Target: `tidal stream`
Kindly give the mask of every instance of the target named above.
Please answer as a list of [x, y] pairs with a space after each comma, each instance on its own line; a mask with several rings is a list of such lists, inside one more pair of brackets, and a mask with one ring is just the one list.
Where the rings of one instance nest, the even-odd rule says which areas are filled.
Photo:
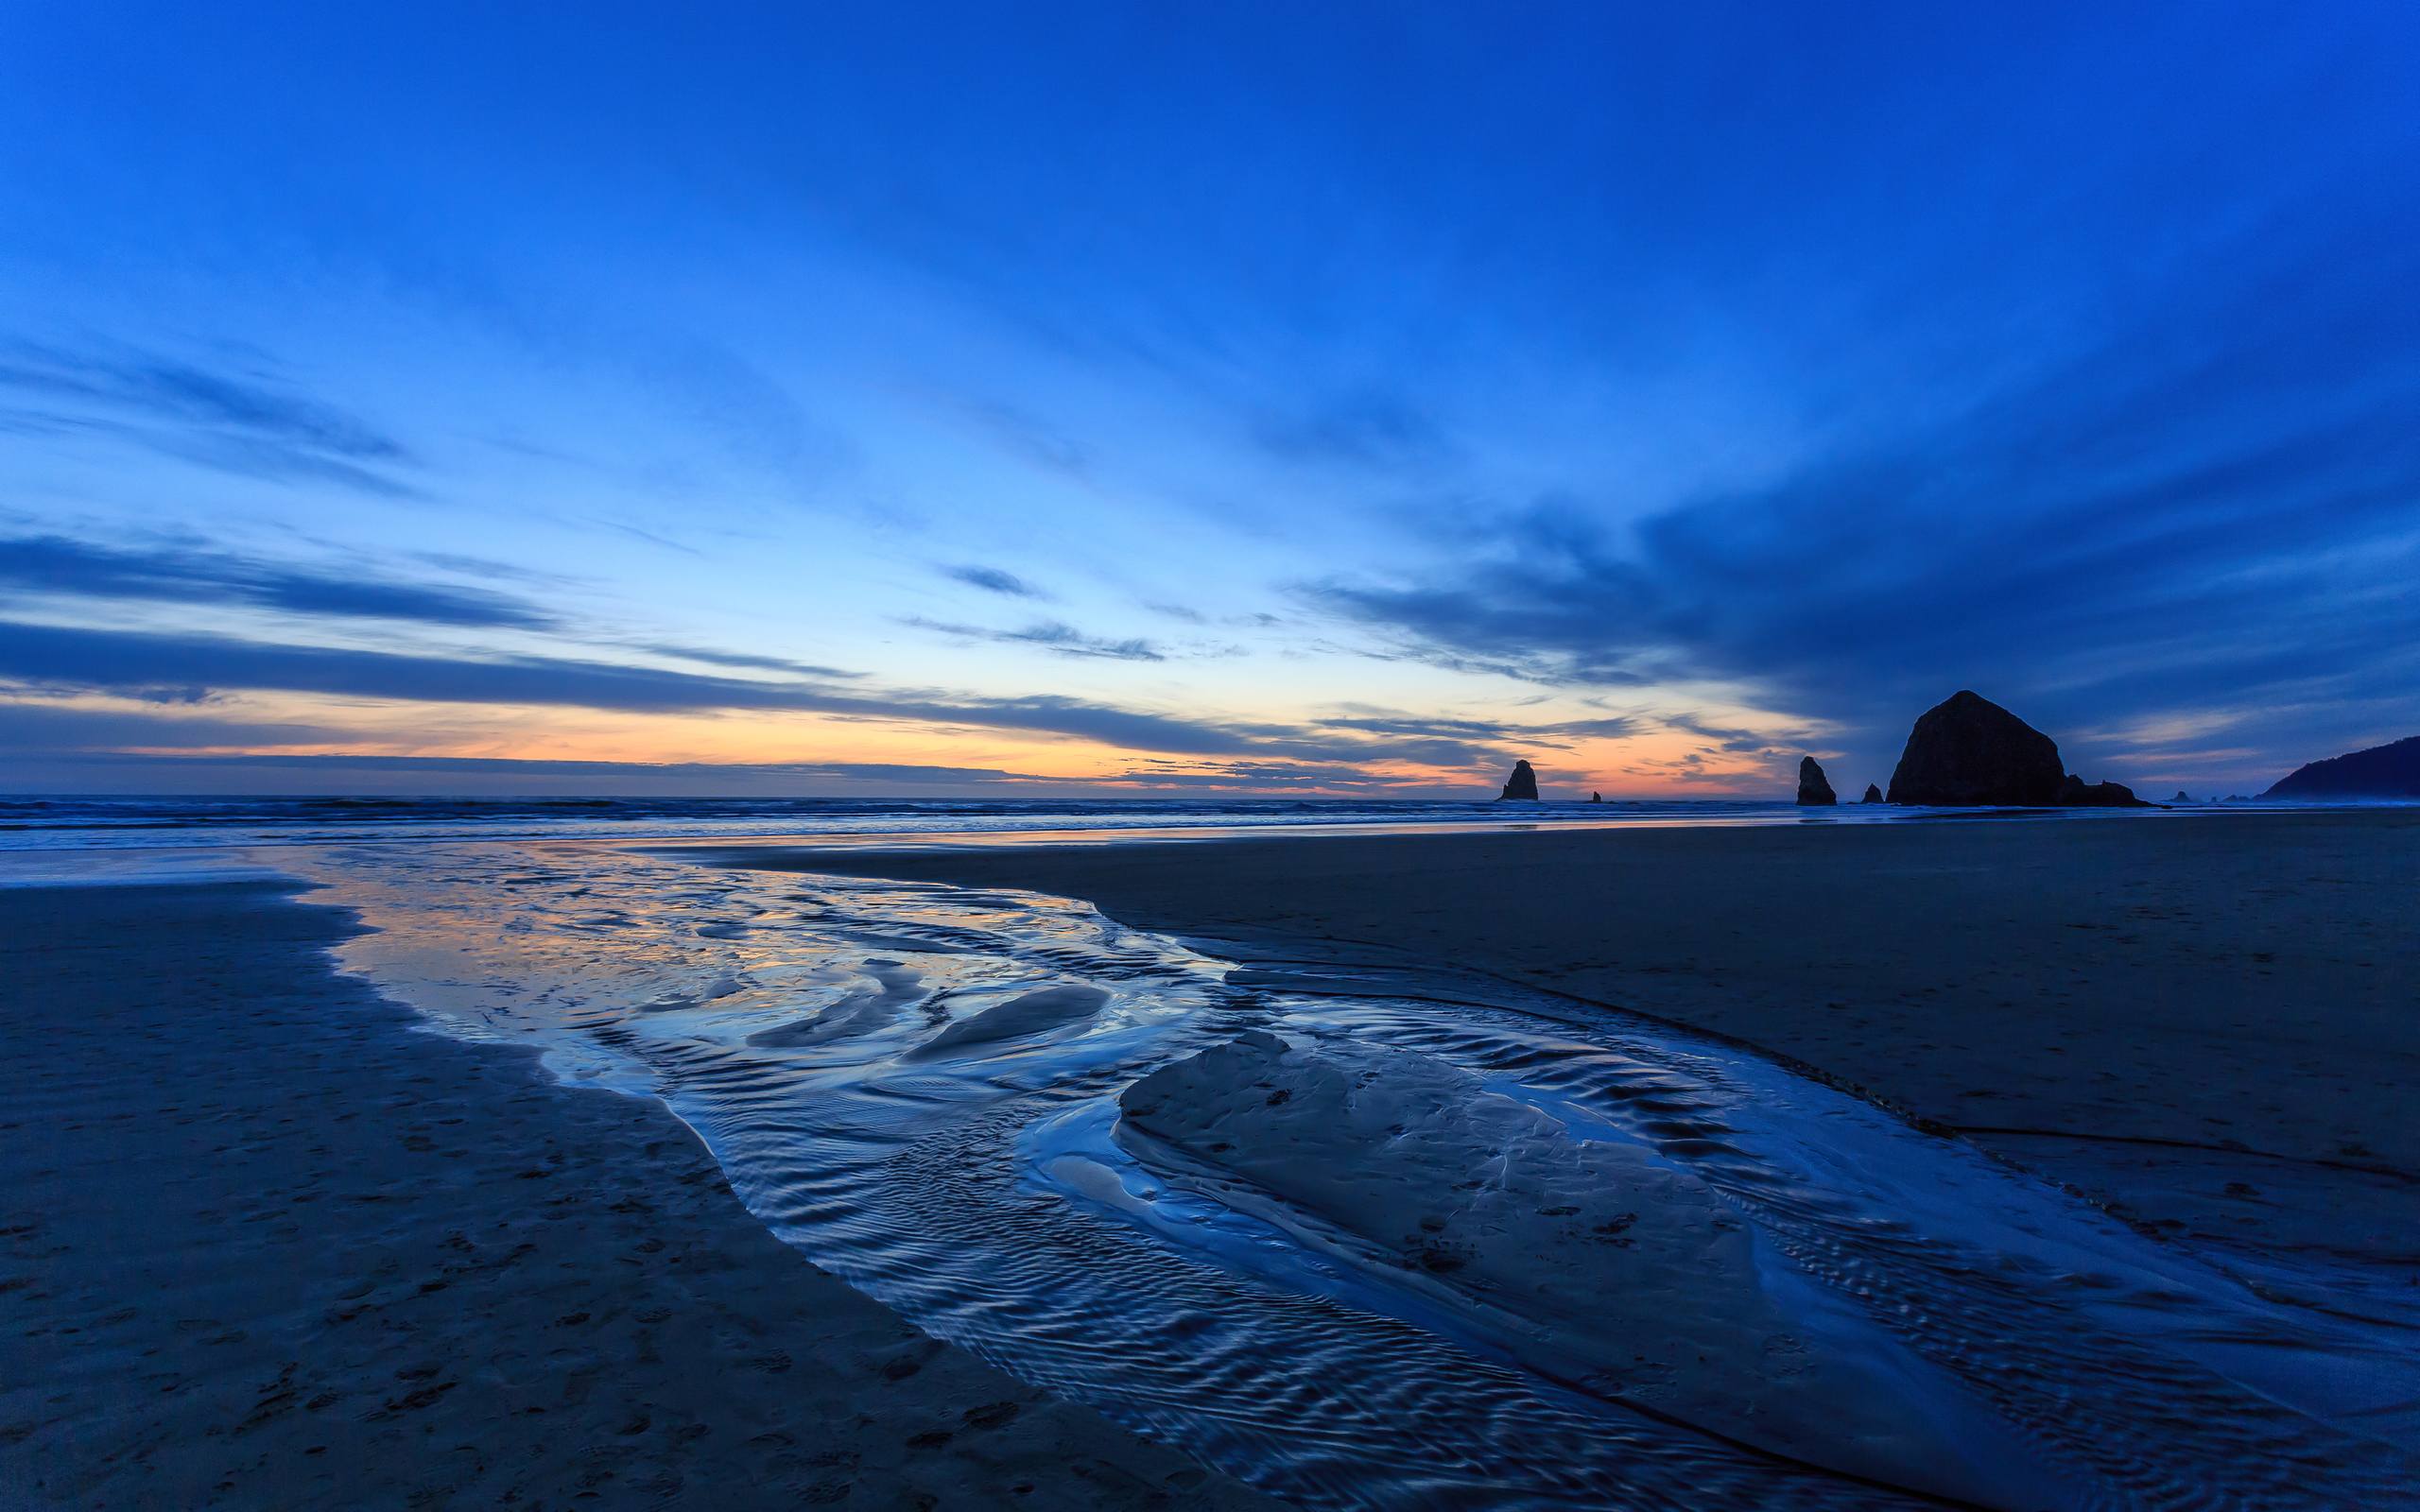
[[[2040, 1180], [1745, 1051], [1484, 978], [1328, 961], [1232, 963], [1115, 922], [1083, 902], [1035, 894], [717, 868], [583, 842], [297, 847], [276, 857], [372, 926], [341, 949], [342, 963], [452, 1034], [538, 1045], [558, 1076], [661, 1099], [705, 1139], [746, 1206], [786, 1243], [934, 1335], [1302, 1505], [1336, 1507], [2342, 1507], [2407, 1504], [2420, 1473], [2409, 1438], [2420, 1356], [2408, 1333], [2272, 1302], [2187, 1248], [2145, 1238]], [[1219, 1144], [1179, 1150], [1122, 1127], [1118, 1097], [1149, 1074], [1258, 1031], [1308, 1071], [1414, 1067], [1415, 1106], [1374, 1145], [1297, 1124], [1264, 1162], [1355, 1162], [1403, 1177], [1402, 1211], [1476, 1246], [1443, 1259], [1280, 1181], [1253, 1188]], [[1591, 1229], [1475, 1225], [1457, 1204], [1616, 1159], [1641, 1177], [1634, 1202]], [[1720, 1353], [1656, 1355], [1644, 1334], [1726, 1309], [1770, 1320], [1747, 1345], [1758, 1400], [1734, 1400]], [[1710, 1215], [1729, 1262], [1654, 1269], [1656, 1232], [1686, 1236], [1688, 1214]], [[1461, 1110], [1438, 1099], [1474, 1098], [1520, 1139], [1496, 1152], [1447, 1149]], [[1605, 1257], [1600, 1300], [1570, 1305], [1591, 1253]], [[1841, 1423], [1841, 1453], [1800, 1452], [1827, 1412]]]

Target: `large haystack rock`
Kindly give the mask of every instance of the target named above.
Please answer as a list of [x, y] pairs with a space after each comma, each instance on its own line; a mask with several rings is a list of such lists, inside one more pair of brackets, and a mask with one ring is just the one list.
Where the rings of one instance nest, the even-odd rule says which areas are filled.
[[2055, 742], [2008, 711], [1970, 691], [1961, 691], [1918, 718], [1889, 785], [1888, 799], [1894, 803], [1951, 806], [2049, 806], [2061, 803], [2067, 781]]

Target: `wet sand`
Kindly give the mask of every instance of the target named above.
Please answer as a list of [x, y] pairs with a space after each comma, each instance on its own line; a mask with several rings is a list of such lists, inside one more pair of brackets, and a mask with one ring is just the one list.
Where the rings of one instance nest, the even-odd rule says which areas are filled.
[[256, 885], [0, 890], [0, 1505], [122, 1508], [445, 1506], [1237, 1507], [1272, 1504], [1085, 1411], [1056, 1401], [917, 1332], [785, 1247], [745, 1212], [698, 1140], [658, 1105], [552, 1084], [526, 1051], [419, 1033], [415, 1014], [331, 971], [322, 951], [350, 928], [345, 916]]
[[1426, 959], [1478, 970], [1753, 1044], [2065, 1183], [2144, 1228], [2222, 1254], [2275, 1291], [2316, 1304], [2420, 1322], [2420, 1126], [2409, 1101], [2420, 1073], [2420, 816], [2406, 811], [1353, 837], [844, 851], [758, 845], [690, 850], [726, 864], [1026, 888], [1087, 899], [1126, 924], [1191, 937], [1232, 958]]

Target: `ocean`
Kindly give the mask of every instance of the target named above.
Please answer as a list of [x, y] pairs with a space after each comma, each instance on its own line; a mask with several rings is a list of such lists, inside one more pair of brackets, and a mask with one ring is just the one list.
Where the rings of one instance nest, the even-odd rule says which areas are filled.
[[[2061, 811], [1960, 811], [1845, 803], [1834, 808], [1801, 808], [1784, 799], [1618, 799], [1606, 802], [1286, 799], [1128, 799], [1076, 800], [614, 798], [417, 798], [270, 796], [0, 797], [0, 850], [305, 845], [403, 839], [702, 839], [785, 836], [865, 840], [1028, 835], [1258, 833], [1275, 830], [1492, 829], [1528, 826], [1922, 822], [1990, 813], [1998, 817], [2057, 818]], [[2105, 816], [2117, 811], [2070, 811], [2071, 816]]]

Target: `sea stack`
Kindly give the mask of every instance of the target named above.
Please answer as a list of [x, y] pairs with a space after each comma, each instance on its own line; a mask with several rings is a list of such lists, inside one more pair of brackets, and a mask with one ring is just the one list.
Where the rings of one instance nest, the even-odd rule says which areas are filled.
[[1888, 800], [1893, 803], [1949, 806], [2051, 806], [2060, 803], [2067, 782], [2055, 742], [2008, 711], [1972, 692], [1962, 690], [1917, 719], [1889, 786]]
[[2104, 807], [2154, 806], [2140, 799], [2127, 786], [2112, 782], [2086, 784], [2078, 776], [2068, 775], [2066, 780], [2058, 803], [2062, 806], [2086, 806]]
[[1828, 806], [1837, 804], [1838, 799], [1820, 765], [1811, 755], [1801, 758], [1796, 803], [1803, 806]]
[[1869, 783], [1860, 801], [1866, 804], [1878, 804], [1884, 801], [1883, 795], [1878, 787], [1874, 784]]
[[1961, 691], [1917, 719], [1888, 790], [1889, 802], [1924, 805], [1992, 807], [2151, 807], [2123, 784], [2108, 782], [2087, 784], [2079, 777], [2066, 773], [2055, 742], [2008, 711], [1969, 691]]
[[1536, 801], [1540, 799], [1535, 774], [1527, 760], [1518, 760], [1503, 786], [1497, 801], [1512, 800]]

